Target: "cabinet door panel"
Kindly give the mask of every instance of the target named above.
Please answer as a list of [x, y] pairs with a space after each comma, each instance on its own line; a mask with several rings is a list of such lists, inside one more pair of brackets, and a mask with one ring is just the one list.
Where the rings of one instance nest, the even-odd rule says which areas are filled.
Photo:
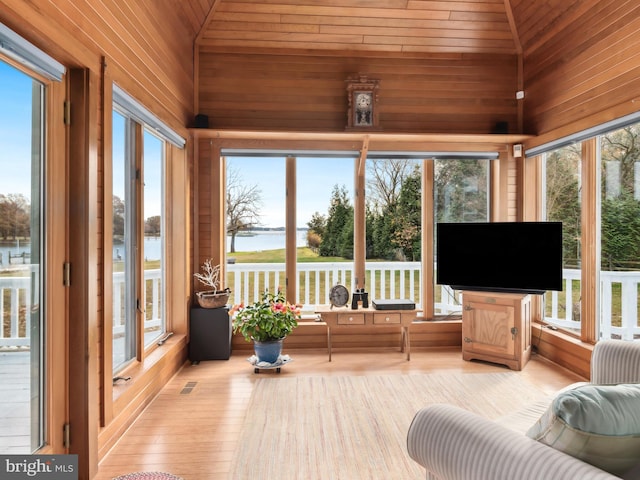
[[466, 318], [463, 324], [463, 335], [467, 348], [475, 352], [514, 357], [515, 347], [515, 340], [512, 331], [514, 327], [515, 311], [513, 306], [495, 304], [491, 305], [473, 302], [469, 302], [465, 308], [470, 308], [465, 311]]

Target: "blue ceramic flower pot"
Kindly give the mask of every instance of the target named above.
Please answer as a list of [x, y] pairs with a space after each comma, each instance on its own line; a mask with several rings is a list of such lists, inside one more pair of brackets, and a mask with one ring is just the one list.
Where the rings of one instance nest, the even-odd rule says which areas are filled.
[[277, 362], [282, 350], [283, 340], [285, 339], [278, 339], [280, 340], [268, 341], [262, 342], [254, 340], [254, 350], [259, 362], [265, 362], [273, 364]]

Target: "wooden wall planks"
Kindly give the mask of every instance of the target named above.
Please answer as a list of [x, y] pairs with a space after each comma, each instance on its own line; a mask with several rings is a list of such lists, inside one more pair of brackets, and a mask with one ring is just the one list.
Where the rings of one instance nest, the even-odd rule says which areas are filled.
[[380, 126], [386, 132], [491, 133], [497, 122], [507, 122], [513, 132], [517, 119], [515, 94], [517, 70], [516, 57], [512, 55], [418, 55], [404, 58], [352, 57], [315, 54], [263, 55], [213, 50], [201, 46], [199, 57], [199, 112], [208, 115], [210, 128], [276, 130], [343, 131], [347, 123], [347, 100], [345, 80], [351, 75], [361, 73], [380, 80], [379, 100]]
[[[115, 68], [114, 81], [175, 129], [180, 129], [190, 124], [193, 117], [193, 41], [207, 13], [211, 0], [203, 2], [178, 2], [147, 0], [136, 2], [114, 2], [106, 0], [90, 2], [76, 2], [65, 0], [34, 5], [20, 0], [1, 0], [0, 20], [67, 66], [85, 66], [99, 72], [102, 56], [106, 57], [107, 65]], [[28, 24], [20, 19], [30, 19]]]
[[[638, 110], [637, 99], [640, 95], [640, 84], [637, 80], [640, 76], [640, 40], [637, 35], [640, 25], [640, 4], [632, 0], [619, 1], [609, 0], [587, 2], [567, 2], [554, 0], [546, 3], [552, 4], [556, 17], [552, 20], [545, 18], [550, 27], [542, 30], [540, 23], [545, 16], [544, 10], [535, 12], [537, 21], [533, 21], [534, 13], [529, 11], [529, 20], [520, 19], [520, 26], [531, 24], [532, 32], [537, 31], [538, 38], [528, 39], [526, 31], [522, 33], [525, 53], [524, 82], [526, 95], [525, 100], [525, 132], [541, 135], [566, 126], [575, 131], [612, 119], [610, 109], [616, 108], [618, 116]], [[514, 14], [524, 15], [524, 1], [518, 8], [514, 7]], [[572, 3], [576, 3], [575, 8], [568, 8]]]

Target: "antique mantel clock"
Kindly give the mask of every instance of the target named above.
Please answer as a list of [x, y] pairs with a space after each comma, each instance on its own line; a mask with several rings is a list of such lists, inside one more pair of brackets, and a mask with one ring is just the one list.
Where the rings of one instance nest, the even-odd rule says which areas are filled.
[[379, 80], [371, 79], [363, 74], [347, 78], [348, 115], [347, 130], [379, 130], [378, 112], [377, 107]]

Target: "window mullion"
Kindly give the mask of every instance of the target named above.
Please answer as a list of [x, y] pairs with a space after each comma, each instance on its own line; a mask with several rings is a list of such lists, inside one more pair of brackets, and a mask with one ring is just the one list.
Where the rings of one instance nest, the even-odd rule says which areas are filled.
[[133, 269], [135, 305], [135, 313], [132, 318], [135, 324], [132, 330], [135, 334], [132, 344], [135, 348], [135, 355], [139, 361], [143, 361], [144, 343], [144, 319], [145, 315], [144, 292], [144, 256], [143, 247], [144, 243], [143, 180], [144, 176], [143, 167], [144, 150], [143, 127], [140, 123], [134, 122], [134, 134], [135, 142], [134, 149], [132, 182], [134, 190], [133, 203], [134, 211], [132, 215], [133, 228], [132, 232], [133, 248], [133, 258], [132, 265]]
[[137, 331], [136, 327], [137, 303], [137, 276], [136, 272], [137, 244], [137, 195], [137, 183], [136, 178], [137, 164], [136, 160], [139, 140], [137, 135], [138, 125], [127, 117], [125, 132], [125, 149], [127, 157], [126, 161], [127, 169], [125, 179], [126, 194], [125, 231], [124, 237], [125, 245], [125, 257], [124, 268], [126, 281], [124, 294], [125, 302], [125, 362], [137, 356]]

